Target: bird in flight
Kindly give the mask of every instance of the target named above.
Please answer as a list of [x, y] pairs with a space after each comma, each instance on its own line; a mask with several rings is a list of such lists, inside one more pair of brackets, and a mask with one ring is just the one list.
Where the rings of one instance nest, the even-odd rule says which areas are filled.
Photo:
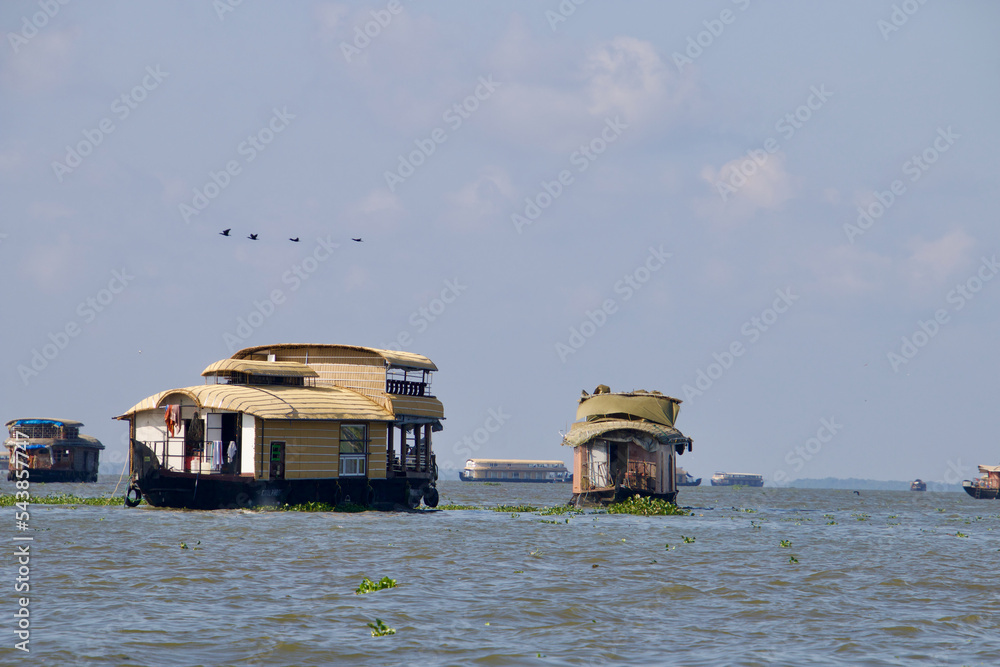
[[251, 240], [258, 240], [258, 234], [250, 234], [247, 238]]
[[228, 236], [226, 237], [230, 236], [230, 234], [231, 228], [228, 228], [219, 233], [221, 234], [219, 235]]
[[361, 238], [352, 238], [351, 240], [355, 242], [363, 242], [363, 239]]
[[294, 237], [296, 238], [289, 238], [290, 241], [294, 242], [298, 242], [300, 241], [299, 237]]

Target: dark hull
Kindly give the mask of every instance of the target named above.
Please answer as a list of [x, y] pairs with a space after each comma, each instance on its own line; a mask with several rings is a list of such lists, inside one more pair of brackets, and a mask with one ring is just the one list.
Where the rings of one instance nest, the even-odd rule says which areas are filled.
[[430, 478], [367, 479], [363, 478], [272, 480], [258, 480], [248, 477], [225, 475], [200, 476], [196, 474], [162, 471], [138, 479], [135, 483], [145, 500], [152, 506], [203, 510], [276, 507], [316, 502], [332, 504], [351, 503], [376, 509], [391, 510], [416, 508], [422, 500], [431, 507], [437, 505], [437, 492]]
[[1000, 494], [1000, 489], [984, 487], [968, 486], [963, 486], [964, 490], [972, 497], [978, 499], [997, 499]]
[[[28, 478], [31, 482], [44, 483], [57, 483], [61, 482], [74, 483], [97, 483], [97, 472], [90, 472], [70, 470], [59, 470], [24, 468], [30, 472]], [[8, 472], [7, 480], [11, 481], [16, 480], [15, 471], [12, 470]]]
[[702, 478], [698, 478], [691, 481], [678, 481], [676, 485], [679, 486], [684, 486], [693, 487], [700, 486]]
[[572, 495], [569, 504], [575, 507], [601, 507], [610, 504], [624, 501], [634, 496], [639, 496], [665, 500], [675, 504], [677, 492], [658, 494], [623, 488], [581, 492]]
[[748, 482], [744, 482], [724, 481], [720, 482], [715, 480], [711, 480], [711, 486], [733, 486], [756, 487], [763, 487], [763, 481]]

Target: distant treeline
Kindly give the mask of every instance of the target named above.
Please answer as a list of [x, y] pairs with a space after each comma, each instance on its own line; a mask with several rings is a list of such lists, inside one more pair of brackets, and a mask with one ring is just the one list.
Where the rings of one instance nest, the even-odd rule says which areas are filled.
[[[794, 488], [820, 488], [862, 490], [909, 490], [911, 482], [907, 481], [878, 480], [851, 478], [845, 479], [828, 477], [820, 479], [797, 479], [789, 482], [787, 486]], [[950, 484], [925, 480], [928, 492], [963, 492], [961, 484]]]

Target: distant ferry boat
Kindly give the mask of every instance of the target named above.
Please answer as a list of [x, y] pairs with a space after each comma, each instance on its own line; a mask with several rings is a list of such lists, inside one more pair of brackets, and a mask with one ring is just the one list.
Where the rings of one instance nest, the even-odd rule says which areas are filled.
[[10, 437], [3, 442], [7, 451], [8, 467], [8, 480], [15, 480], [15, 470], [21, 468], [29, 470], [30, 480], [36, 482], [96, 482], [99, 468], [99, 453], [105, 446], [94, 437], [80, 434], [78, 428], [84, 424], [79, 421], [47, 419], [18, 419], [7, 422]]
[[458, 472], [461, 481], [474, 482], [491, 481], [541, 483], [572, 482], [572, 475], [561, 460], [527, 460], [505, 459], [469, 459], [464, 469]]
[[926, 483], [918, 478], [911, 483], [910, 488], [911, 491], [926, 491]]
[[997, 499], [1000, 494], [1000, 466], [996, 466], [978, 465], [979, 473], [983, 473], [980, 477], [972, 481], [968, 480], [963, 481], [963, 489], [972, 497], [978, 499]]
[[734, 486], [738, 485], [742, 486], [759, 487], [763, 487], [763, 476], [758, 474], [717, 472], [711, 479], [711, 486]]

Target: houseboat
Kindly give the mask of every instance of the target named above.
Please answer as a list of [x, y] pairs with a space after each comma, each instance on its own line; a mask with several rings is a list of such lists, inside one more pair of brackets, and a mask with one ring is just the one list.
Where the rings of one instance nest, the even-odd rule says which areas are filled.
[[677, 468], [676, 477], [676, 486], [698, 486], [701, 484], [702, 478], [695, 478], [689, 473], [684, 470], [684, 468]]
[[442, 430], [443, 404], [432, 393], [431, 378], [437, 367], [427, 358], [417, 354], [346, 345], [320, 344], [283, 344], [245, 348], [203, 370], [206, 384], [162, 391], [139, 402], [116, 419], [128, 421], [131, 445], [130, 484], [125, 503], [134, 506], [143, 498], [152, 506], [199, 509], [275, 506], [310, 502], [351, 503], [378, 509], [414, 509], [422, 502], [430, 508], [438, 505], [437, 466], [432, 447], [432, 433]]
[[466, 463], [465, 468], [459, 472], [460, 481], [473, 482], [485, 481], [502, 482], [551, 483], [572, 481], [572, 475], [562, 460], [527, 460], [505, 459], [469, 459]]
[[978, 478], [974, 480], [967, 480], [963, 481], [963, 488], [972, 497], [978, 499], [997, 499], [1000, 494], [1000, 466], [978, 465], [979, 472], [983, 474]]
[[711, 486], [739, 486], [762, 487], [764, 482], [763, 475], [746, 473], [735, 473], [717, 472], [711, 477]]
[[921, 492], [926, 491], [926, 483], [918, 478], [911, 483], [910, 488], [911, 491], [919, 491]]
[[4, 443], [8, 457], [8, 480], [14, 480], [16, 469], [27, 469], [32, 482], [97, 482], [100, 451], [106, 448], [99, 440], [91, 436], [80, 434], [78, 429], [83, 425], [80, 421], [47, 419], [18, 419], [7, 422], [9, 436]]
[[594, 394], [582, 393], [576, 413], [576, 419], [561, 443], [574, 448], [572, 504], [576, 506], [601, 505], [620, 501], [636, 495], [658, 498], [674, 502], [677, 494], [676, 473], [676, 456], [692, 449], [692, 441], [674, 427], [681, 401], [655, 391], [649, 392], [642, 390], [614, 393], [605, 385], [599, 385]]

